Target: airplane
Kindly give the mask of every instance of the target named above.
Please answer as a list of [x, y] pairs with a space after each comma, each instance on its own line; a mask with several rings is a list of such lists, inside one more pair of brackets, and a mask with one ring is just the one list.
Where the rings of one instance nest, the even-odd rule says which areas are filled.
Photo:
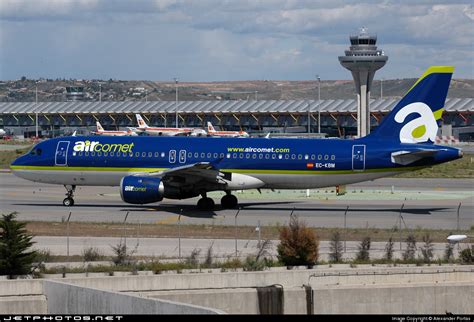
[[209, 136], [228, 137], [249, 137], [249, 135], [247, 132], [243, 131], [216, 131], [211, 122], [207, 122], [207, 126], [208, 130], [207, 131]]
[[248, 189], [311, 189], [356, 183], [420, 169], [461, 158], [463, 154], [461, 149], [434, 144], [448, 89], [454, 67], [446, 66], [433, 66], [426, 71], [373, 132], [359, 139], [269, 138], [160, 137], [139, 136], [135, 137], [101, 137], [81, 136], [50, 139], [35, 145], [30, 152], [16, 159], [9, 167], [16, 176], [36, 182], [64, 185], [67, 191], [63, 206], [74, 206], [74, 191], [77, 186], [118, 186], [123, 202], [134, 204], [145, 204], [159, 202], [164, 198], [183, 199], [201, 196], [197, 204], [199, 210], [212, 210], [215, 206], [214, 200], [206, 195], [211, 191], [225, 191], [221, 201], [222, 208], [235, 208], [239, 203], [232, 191]]
[[138, 125], [137, 131], [144, 133], [148, 135], [159, 136], [174, 136], [191, 135], [195, 129], [191, 128], [180, 128], [158, 127], [149, 127], [143, 119], [140, 114], [136, 114], [136, 117]]
[[2, 138], [6, 135], [6, 131], [2, 129], [0, 129], [0, 138]]
[[97, 131], [90, 132], [95, 135], [110, 136], [135, 136], [138, 134], [132, 130], [134, 129], [129, 128], [127, 131], [114, 131], [104, 130], [99, 121], [97, 121], [96, 124]]

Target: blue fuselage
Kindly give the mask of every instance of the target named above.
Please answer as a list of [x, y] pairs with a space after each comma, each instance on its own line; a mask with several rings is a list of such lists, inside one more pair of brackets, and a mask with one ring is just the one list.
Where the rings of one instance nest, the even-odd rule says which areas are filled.
[[[222, 172], [247, 174], [260, 179], [265, 183], [265, 188], [313, 188], [345, 184], [378, 178], [398, 172], [408, 171], [437, 164], [456, 159], [461, 156], [460, 150], [453, 148], [428, 144], [402, 144], [366, 138], [355, 140], [329, 139], [286, 139], [170, 137], [108, 137], [88, 136], [86, 137], [67, 137], [48, 140], [36, 145], [31, 152], [17, 159], [11, 167], [16, 174], [27, 179], [40, 182], [81, 185], [119, 185], [121, 178], [125, 175], [144, 172], [154, 172], [200, 162], [209, 162]], [[416, 151], [422, 149], [437, 150], [436, 154], [407, 165], [401, 165], [393, 161], [392, 153], [399, 151]]]

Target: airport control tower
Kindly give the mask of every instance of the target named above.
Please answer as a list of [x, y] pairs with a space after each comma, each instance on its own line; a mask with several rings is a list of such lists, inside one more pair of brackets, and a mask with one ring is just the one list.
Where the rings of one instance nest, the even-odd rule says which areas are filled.
[[371, 86], [376, 71], [384, 66], [388, 58], [382, 50], [377, 50], [376, 42], [378, 36], [368, 34], [367, 28], [361, 28], [359, 34], [350, 36], [351, 47], [345, 51], [345, 56], [339, 56], [339, 60], [342, 66], [350, 70], [354, 79], [358, 97], [357, 124], [358, 129], [357, 133], [359, 138], [370, 134], [370, 110], [369, 105]]

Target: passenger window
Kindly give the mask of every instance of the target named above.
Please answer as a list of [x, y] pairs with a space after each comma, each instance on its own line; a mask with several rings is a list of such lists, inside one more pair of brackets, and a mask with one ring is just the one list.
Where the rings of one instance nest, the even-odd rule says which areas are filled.
[[162, 158], [166, 157], [165, 156], [165, 152], [162, 152], [161, 155]]
[[205, 157], [205, 153], [203, 153], [205, 152], [201, 153], [201, 158], [204, 159]]
[[90, 154], [93, 158], [95, 156], [95, 152], [91, 152]]
[[331, 155], [331, 160], [335, 160], [335, 155]]
[[98, 157], [101, 157], [102, 155], [101, 151], [100, 153], [99, 151], [97, 154]]
[[296, 155], [294, 154], [292, 154], [291, 157], [292, 160], [296, 159]]
[[[114, 156], [115, 155], [114, 152], [110, 152], [110, 156]], [[107, 153], [104, 153], [104, 156], [107, 156]], [[119, 154], [119, 153], [118, 152], [118, 154]]]
[[316, 158], [316, 157], [313, 153], [311, 156], [311, 160], [315, 160]]
[[290, 159], [289, 158], [289, 154], [286, 154], [285, 157], [286, 160]]
[[329, 159], [329, 155], [325, 155], [324, 158], [324, 160], [328, 160]]
[[272, 159], [276, 159], [276, 154], [272, 154]]
[[81, 157], [83, 156], [83, 152], [81, 151], [77, 154]]
[[199, 153], [197, 152], [194, 153], [194, 157], [196, 160], [199, 156]]
[[140, 153], [139, 155], [139, 152], [136, 152], [135, 155], [137, 157], [139, 157]]
[[259, 159], [263, 159], [263, 154], [259, 154]]
[[156, 158], [159, 157], [159, 152], [155, 152], [154, 155]]
[[298, 160], [301, 160], [302, 159], [302, 155], [300, 153], [298, 156]]
[[279, 160], [283, 159], [283, 155], [279, 154], [281, 155], [278, 155], [278, 159], [281, 159]]
[[213, 156], [214, 158], [218, 158], [218, 153], [214, 153]]
[[257, 155], [255, 154], [253, 154], [252, 157], [254, 159], [256, 159]]
[[231, 157], [231, 154], [228, 153], [226, 156], [228, 159]]
[[240, 153], [239, 156], [240, 159], [243, 159], [244, 157], [243, 153]]
[[192, 158], [192, 154], [193, 156], [192, 152], [188, 152], [188, 158]]
[[88, 157], [89, 156], [89, 152], [85, 152], [85, 156]]
[[220, 156], [220, 158], [224, 158], [225, 154], [223, 153], [221, 153]]
[[146, 152], [142, 152], [142, 157], [146, 157]]
[[309, 155], [305, 155], [304, 159], [307, 160], [309, 159]]
[[233, 155], [234, 160], [235, 159], [237, 158], [237, 154], [235, 152]]
[[207, 158], [210, 159], [211, 157], [211, 153], [207, 153]]
[[149, 152], [148, 154], [148, 158], [149, 156], [151, 159], [152, 155], [152, 152]]
[[270, 158], [269, 154], [265, 154], [265, 159], [269, 159]]
[[250, 159], [250, 154], [246, 154], [246, 159]]
[[322, 155], [320, 153], [318, 156], [318, 160], [322, 160]]

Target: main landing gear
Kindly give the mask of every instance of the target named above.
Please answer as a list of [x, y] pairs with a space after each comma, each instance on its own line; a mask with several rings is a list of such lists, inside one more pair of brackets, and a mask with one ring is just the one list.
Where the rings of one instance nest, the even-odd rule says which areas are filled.
[[63, 201], [63, 205], [67, 207], [70, 207], [74, 205], [74, 201], [73, 197], [76, 186], [74, 185], [67, 185], [63, 186], [65, 187], [67, 191], [66, 196], [67, 196]]
[[221, 205], [223, 209], [232, 209], [236, 208], [238, 204], [238, 200], [237, 197], [231, 194], [230, 191], [226, 191], [226, 195], [221, 198]]
[[[226, 195], [221, 198], [221, 205], [223, 209], [232, 209], [237, 207], [238, 203], [238, 199], [228, 191], [226, 191]], [[210, 198], [204, 193], [201, 199], [199, 199], [197, 206], [199, 210], [203, 210], [210, 211], [214, 209], [215, 205], [214, 201]]]
[[214, 209], [215, 205], [213, 199], [209, 198], [206, 193], [202, 193], [202, 198], [198, 200], [197, 206], [199, 210], [205, 210], [210, 211]]

